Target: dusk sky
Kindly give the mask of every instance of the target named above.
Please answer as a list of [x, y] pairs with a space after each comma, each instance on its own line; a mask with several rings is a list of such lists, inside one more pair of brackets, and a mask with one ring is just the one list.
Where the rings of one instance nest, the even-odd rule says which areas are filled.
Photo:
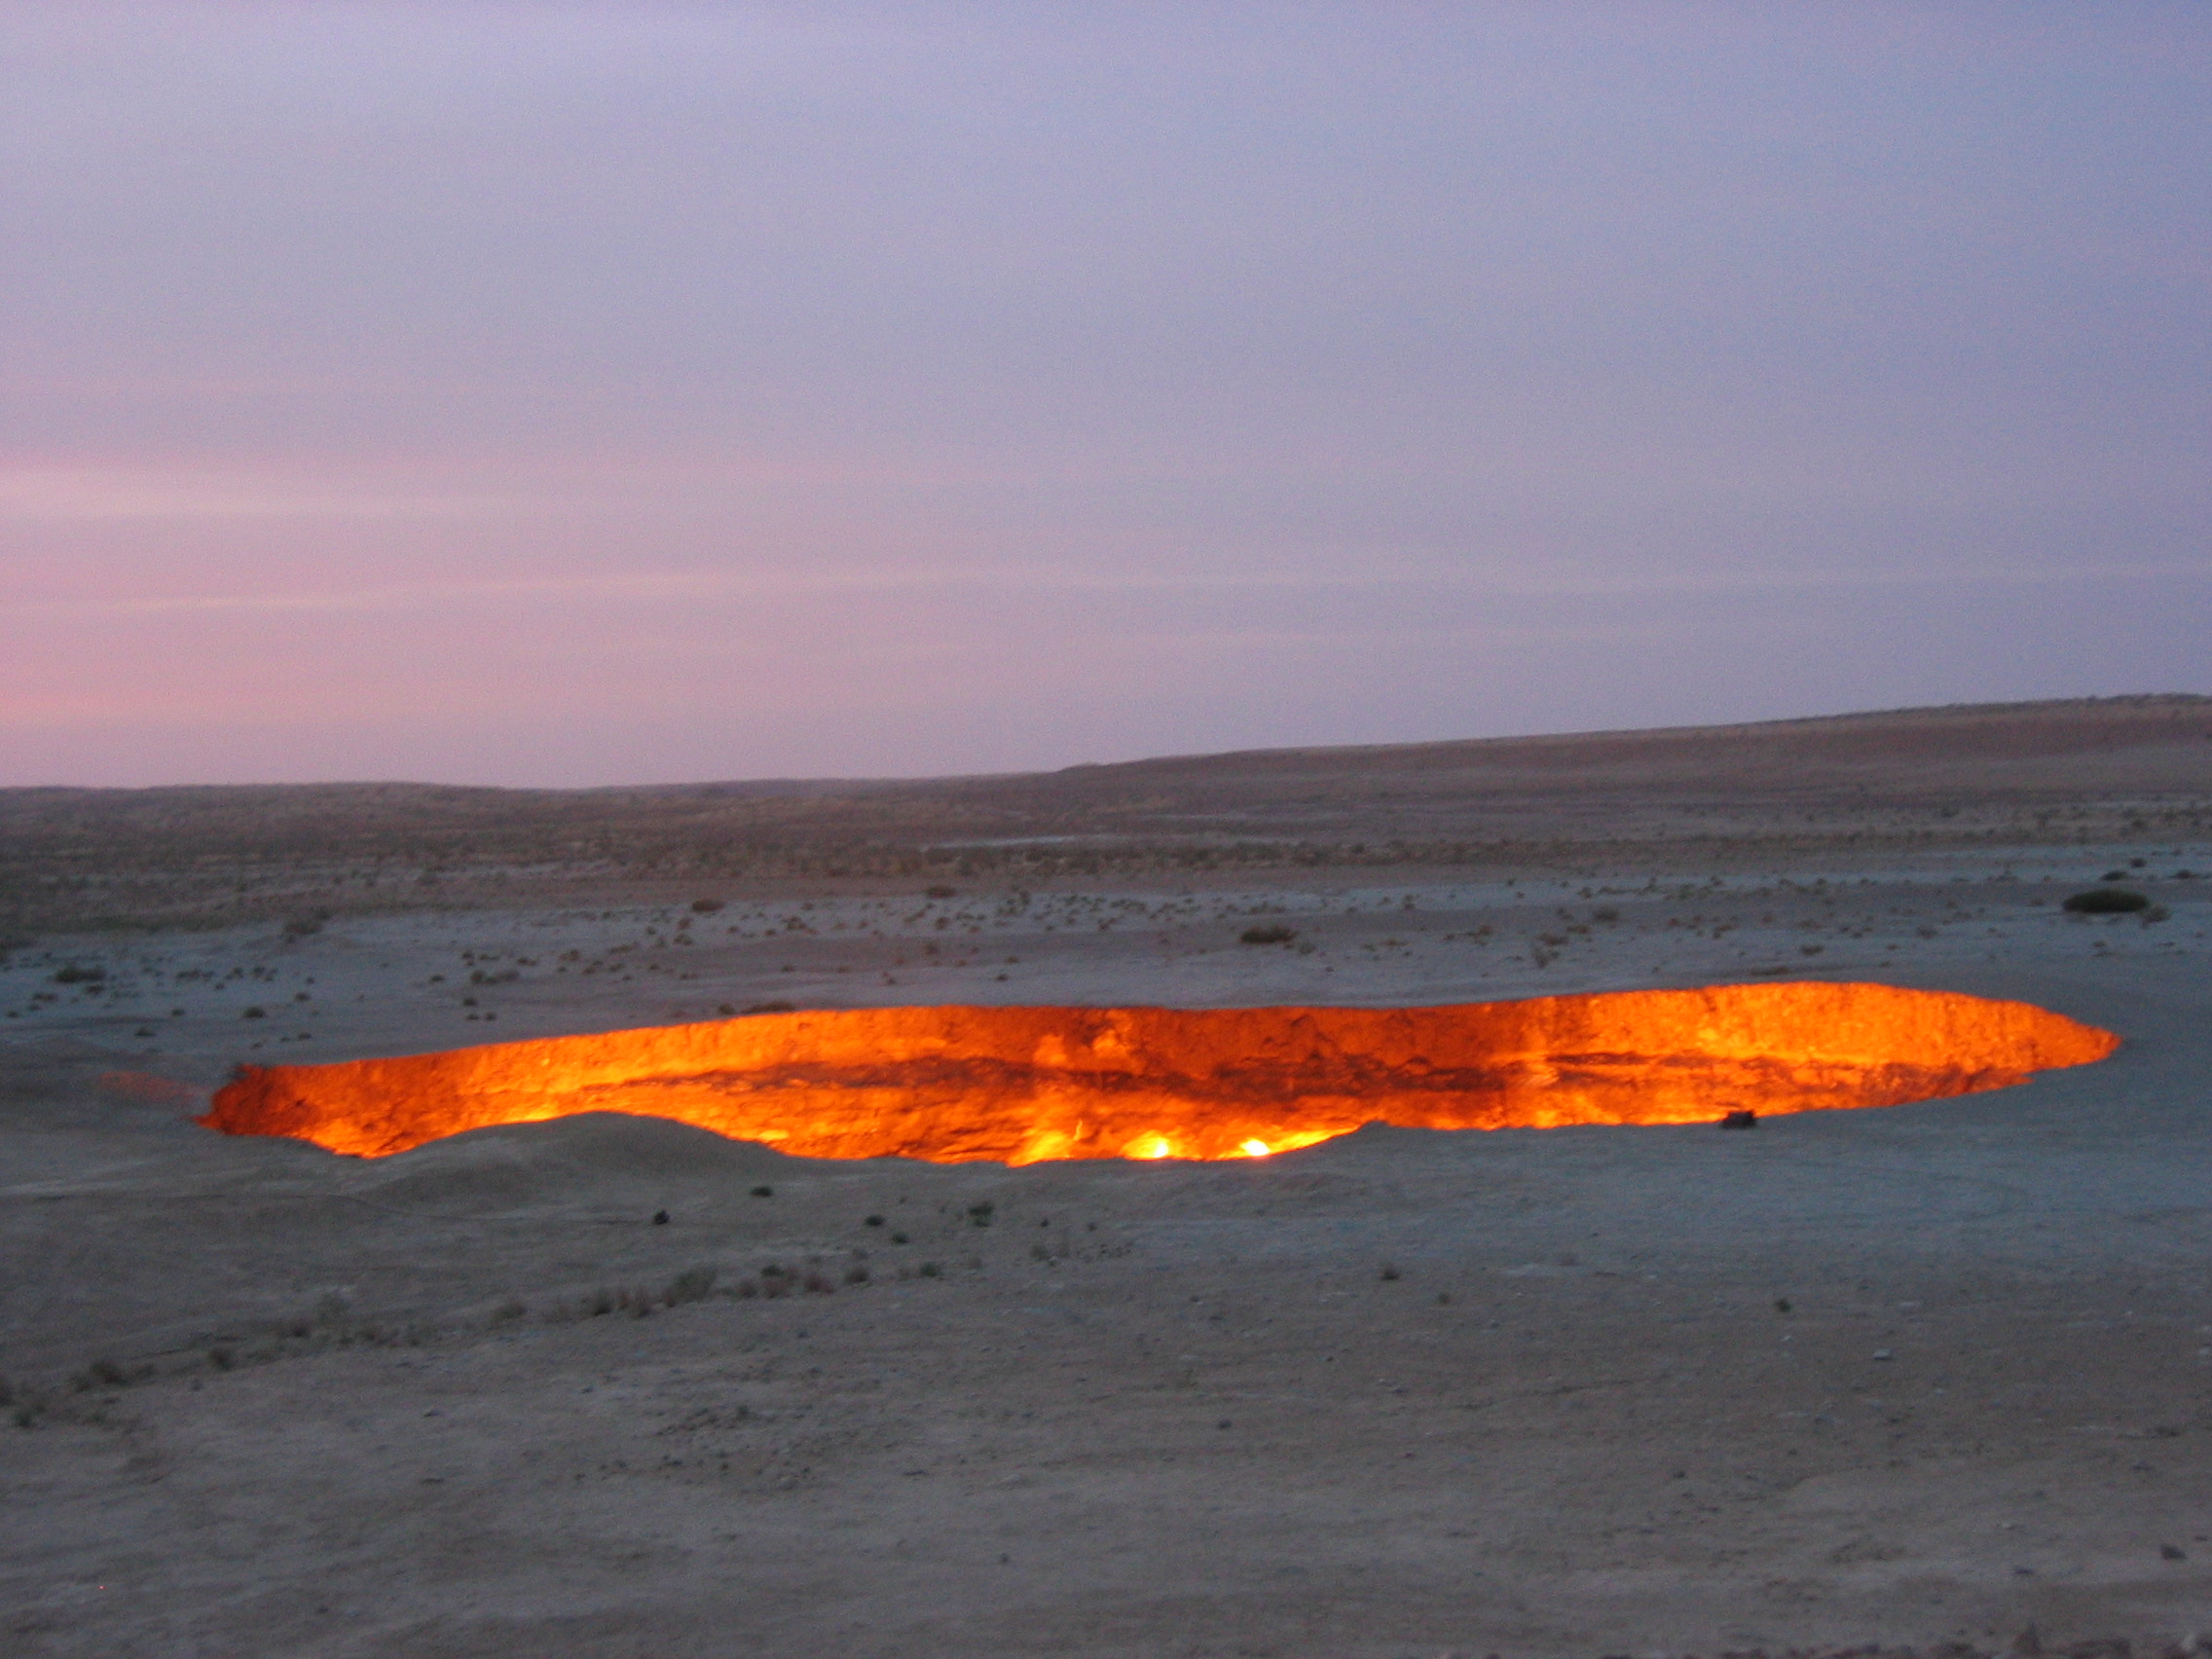
[[400, 779], [535, 785], [992, 771], [1208, 751], [1720, 721], [1953, 702], [2212, 687], [2212, 5], [2187, 4], [100, 4], [0, 0], [0, 785]]

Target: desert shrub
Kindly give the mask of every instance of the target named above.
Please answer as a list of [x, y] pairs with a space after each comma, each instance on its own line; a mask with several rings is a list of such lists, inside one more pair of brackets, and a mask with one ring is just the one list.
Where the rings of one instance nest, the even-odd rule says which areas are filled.
[[246, 1007], [241, 1013], [240, 1019], [261, 1019], [267, 1017], [266, 1010], [260, 1006], [255, 1005]]
[[1281, 924], [1262, 924], [1245, 929], [1239, 936], [1240, 942], [1251, 945], [1263, 945], [1288, 943], [1297, 938], [1296, 930]]
[[949, 885], [936, 884], [925, 888], [925, 897], [934, 900], [948, 900], [957, 896], [957, 890]]
[[102, 1387], [119, 1387], [127, 1385], [135, 1379], [123, 1365], [112, 1359], [103, 1357], [94, 1359], [84, 1372], [72, 1379], [72, 1386], [81, 1392]]
[[848, 1285], [865, 1285], [870, 1281], [870, 1273], [868, 1268], [864, 1264], [856, 1262], [848, 1267], [844, 1275], [844, 1282]]
[[751, 1196], [762, 1198], [772, 1198], [775, 1192], [772, 1185], [763, 1184], [751, 1188]]
[[703, 915], [717, 913], [724, 907], [724, 902], [718, 899], [701, 898], [691, 902], [689, 908], [693, 913]]
[[785, 1000], [758, 1001], [748, 1005], [740, 1012], [747, 1015], [796, 1012], [794, 1004]]
[[932, 1278], [940, 1276], [941, 1271], [939, 1264], [933, 1261], [926, 1261], [920, 1265], [918, 1271], [921, 1276]]
[[967, 1213], [973, 1227], [985, 1228], [991, 1226], [996, 1207], [993, 1202], [986, 1200], [969, 1206]]
[[295, 916], [285, 921], [281, 930], [284, 940], [295, 940], [309, 937], [320, 933], [333, 914], [327, 910], [319, 910]]
[[53, 982], [60, 984], [97, 984], [103, 982], [106, 977], [104, 967], [70, 964], [63, 967], [52, 976]]
[[718, 1270], [711, 1266], [701, 1265], [687, 1269], [674, 1277], [664, 1291], [663, 1300], [672, 1307], [704, 1299], [712, 1293], [718, 1278]]
[[2142, 911], [2151, 908], [2151, 901], [2143, 894], [2123, 888], [2097, 888], [2074, 894], [2065, 900], [2062, 907], [2067, 911], [2085, 914], [2113, 914]]

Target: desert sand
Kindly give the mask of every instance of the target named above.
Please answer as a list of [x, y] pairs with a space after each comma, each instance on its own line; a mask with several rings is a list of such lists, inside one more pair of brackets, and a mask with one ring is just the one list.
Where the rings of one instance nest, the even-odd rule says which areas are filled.
[[[436, 801], [392, 791], [0, 793], [14, 942], [0, 973], [0, 1650], [27, 1655], [1539, 1655], [2188, 1643], [2212, 1630], [2212, 700], [2173, 697], [1671, 733], [1173, 761], [1017, 780]], [[301, 1064], [719, 1017], [762, 1005], [1405, 1006], [1806, 978], [2016, 998], [2120, 1034], [2114, 1057], [1959, 1099], [1764, 1119], [1748, 1134], [1698, 1124], [1448, 1133], [1375, 1127], [1266, 1160], [1001, 1163], [796, 1159], [677, 1124], [609, 1114], [486, 1129], [374, 1160], [194, 1124], [235, 1064]], [[2117, 871], [2155, 910], [2085, 918], [2058, 903]], [[1240, 943], [1256, 917], [1294, 931], [1281, 944]]]

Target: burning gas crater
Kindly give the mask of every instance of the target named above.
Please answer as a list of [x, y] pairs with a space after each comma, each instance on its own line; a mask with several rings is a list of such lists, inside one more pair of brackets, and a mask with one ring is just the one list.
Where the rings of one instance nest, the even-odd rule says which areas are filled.
[[497, 1045], [409, 1057], [241, 1070], [200, 1122], [228, 1133], [298, 1137], [342, 1154], [381, 1157], [471, 1129], [601, 1111], [668, 1118], [806, 1158], [1029, 1161], [1084, 1158], [1231, 1160], [1305, 1147], [1375, 1123], [1438, 1130], [1708, 1122], [1746, 1108], [1763, 1115], [1887, 1105], [2008, 1087], [2040, 1070], [2097, 1061], [2118, 1048], [2115, 1035], [2022, 1003], [1866, 984], [1775, 983], [1408, 1009], [1273, 1008], [1232, 1010], [936, 1007], [810, 1012]]

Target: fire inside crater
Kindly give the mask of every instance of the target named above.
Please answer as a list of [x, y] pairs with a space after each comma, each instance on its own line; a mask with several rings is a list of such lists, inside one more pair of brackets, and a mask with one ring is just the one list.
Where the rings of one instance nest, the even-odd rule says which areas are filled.
[[347, 1155], [381, 1157], [471, 1129], [602, 1111], [667, 1118], [801, 1157], [1024, 1163], [1073, 1158], [1222, 1159], [1258, 1157], [1315, 1144], [1373, 1123], [1439, 1130], [1711, 1122], [1744, 1110], [1763, 1115], [1888, 1105], [2009, 1087], [2042, 1070], [2098, 1061], [2119, 1047], [2116, 1035], [2027, 1004], [1865, 983], [1801, 982], [1606, 993], [1419, 1008], [907, 1007], [804, 1012], [501, 1044], [405, 1057], [240, 1070], [199, 1122], [227, 1133], [293, 1136]]

